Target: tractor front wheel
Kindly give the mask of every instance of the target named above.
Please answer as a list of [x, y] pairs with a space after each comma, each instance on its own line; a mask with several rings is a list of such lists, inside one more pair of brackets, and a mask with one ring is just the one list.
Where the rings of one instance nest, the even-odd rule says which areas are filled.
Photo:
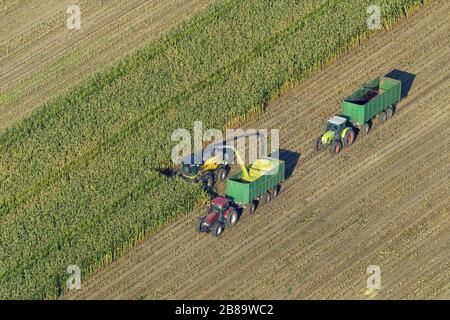
[[224, 229], [224, 227], [222, 223], [218, 222], [215, 222], [213, 226], [211, 231], [213, 236], [218, 237], [223, 233]]
[[342, 146], [340, 141], [336, 141], [336, 140], [332, 142], [330, 146], [330, 151], [333, 155], [337, 155], [341, 150]]
[[355, 134], [353, 130], [354, 129], [349, 129], [346, 133], [344, 137], [344, 144], [345, 146], [349, 146], [353, 144], [355, 138]]
[[317, 138], [313, 141], [313, 147], [315, 151], [320, 151], [322, 148], [321, 137]]
[[197, 220], [195, 230], [196, 228], [196, 231], [200, 233], [201, 232], [203, 231], [203, 227], [202, 226], [203, 222], [203, 218], [201, 217], [200, 216]]

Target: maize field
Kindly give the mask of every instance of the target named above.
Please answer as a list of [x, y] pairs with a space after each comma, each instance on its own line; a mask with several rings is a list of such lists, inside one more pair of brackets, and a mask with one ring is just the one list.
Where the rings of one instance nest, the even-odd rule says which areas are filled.
[[[65, 292], [66, 266], [76, 263], [83, 271], [83, 277], [91, 274], [155, 231], [193, 209], [205, 198], [200, 186], [186, 184], [183, 180], [169, 178], [159, 173], [160, 169], [171, 167], [170, 153], [174, 145], [170, 134], [177, 128], [192, 128], [194, 121], [199, 120], [208, 128], [224, 128], [255, 116], [262, 111], [265, 102], [297, 83], [353, 47], [370, 35], [366, 27], [366, 7], [373, 2], [365, 0], [285, 1], [254, 0], [250, 1], [220, 0], [144, 48], [125, 58], [104, 72], [93, 75], [67, 93], [59, 96], [34, 111], [31, 116], [7, 128], [0, 135], [0, 298], [56, 298]], [[388, 28], [409, 11], [421, 5], [421, 0], [374, 1], [383, 8], [383, 26]]]

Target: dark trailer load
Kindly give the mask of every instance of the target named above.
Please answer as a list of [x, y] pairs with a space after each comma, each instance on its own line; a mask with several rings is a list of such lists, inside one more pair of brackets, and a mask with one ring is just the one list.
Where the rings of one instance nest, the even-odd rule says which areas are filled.
[[343, 147], [351, 145], [354, 141], [356, 128], [364, 135], [369, 132], [373, 118], [377, 117], [382, 125], [387, 120], [391, 118], [394, 112], [396, 103], [401, 99], [401, 82], [397, 80], [387, 77], [377, 77], [364, 84], [349, 96], [342, 101], [342, 114], [333, 117], [328, 120], [324, 134], [314, 141], [314, 147], [318, 150], [328, 148], [332, 154], [338, 154]]
[[343, 116], [349, 118], [356, 126], [362, 126], [378, 115], [383, 122], [392, 116], [394, 106], [401, 99], [401, 82], [397, 80], [386, 77], [378, 77], [366, 83], [349, 96], [343, 100], [342, 105]]

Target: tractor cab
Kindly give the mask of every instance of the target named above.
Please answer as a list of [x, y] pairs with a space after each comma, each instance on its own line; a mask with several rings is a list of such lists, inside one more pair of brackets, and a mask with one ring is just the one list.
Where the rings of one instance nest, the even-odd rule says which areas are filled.
[[219, 213], [224, 214], [225, 212], [229, 207], [230, 206], [229, 199], [222, 197], [216, 197], [216, 198], [212, 200], [210, 208], [211, 211]]
[[344, 129], [348, 126], [347, 123], [347, 119], [343, 117], [339, 116], [334, 116], [327, 121], [325, 132], [326, 132], [324, 136], [329, 133], [333, 133], [333, 138], [336, 137], [334, 136], [339, 137], [342, 133]]
[[183, 175], [190, 178], [194, 178], [197, 176], [201, 169], [201, 166], [197, 164], [184, 164], [184, 162], [181, 166], [180, 170], [182, 174]]
[[191, 154], [183, 158], [179, 170], [182, 176], [193, 179], [197, 177], [201, 171], [202, 169], [203, 162], [202, 157], [202, 153], [199, 153], [195, 154]]
[[212, 225], [215, 222], [219, 220], [223, 222], [226, 213], [229, 208], [229, 201], [227, 198], [221, 197], [215, 197], [217, 198], [213, 199], [207, 211], [207, 216], [203, 219]]

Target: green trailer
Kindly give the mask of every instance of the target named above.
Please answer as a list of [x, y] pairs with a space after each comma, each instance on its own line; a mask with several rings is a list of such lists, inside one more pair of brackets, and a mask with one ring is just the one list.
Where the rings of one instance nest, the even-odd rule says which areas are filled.
[[[229, 177], [226, 186], [226, 196], [231, 199], [237, 204], [244, 207], [256, 201], [269, 202], [272, 198], [276, 197], [279, 191], [281, 182], [285, 179], [285, 165], [284, 161], [274, 158], [268, 157], [266, 158], [258, 159], [254, 164], [248, 167], [249, 176], [257, 177], [251, 181], [247, 181], [243, 179], [243, 171], [241, 170]], [[269, 169], [266, 165], [262, 166], [258, 166], [257, 164], [261, 164], [261, 161], [270, 162], [271, 165]]]
[[[197, 232], [210, 232], [215, 236], [220, 236], [223, 232], [225, 228], [234, 226], [239, 219], [238, 212], [244, 210], [251, 214], [254, 213], [258, 205], [267, 203], [278, 196], [281, 188], [281, 183], [285, 178], [285, 165], [284, 161], [271, 157], [265, 157], [257, 160], [251, 165], [247, 167], [240, 161], [241, 170], [234, 174], [228, 177], [226, 187], [226, 196], [218, 196], [213, 199], [207, 210], [207, 214], [198, 218], [195, 228]], [[240, 160], [242, 160], [238, 154]]]
[[362, 126], [367, 123], [376, 116], [386, 113], [391, 109], [388, 108], [393, 108], [400, 99], [401, 95], [401, 82], [397, 80], [386, 77], [378, 77], [366, 83], [349, 96], [343, 100], [342, 105], [343, 116], [349, 118], [356, 126]]
[[377, 77], [364, 84], [349, 96], [342, 101], [342, 114], [330, 118], [327, 122], [325, 133], [314, 141], [314, 148], [317, 150], [328, 148], [332, 154], [338, 154], [343, 147], [351, 145], [356, 137], [356, 130], [364, 135], [368, 133], [371, 127], [373, 118], [377, 117], [380, 124], [391, 118], [394, 112], [396, 103], [401, 99], [401, 82], [397, 80], [387, 77]]

